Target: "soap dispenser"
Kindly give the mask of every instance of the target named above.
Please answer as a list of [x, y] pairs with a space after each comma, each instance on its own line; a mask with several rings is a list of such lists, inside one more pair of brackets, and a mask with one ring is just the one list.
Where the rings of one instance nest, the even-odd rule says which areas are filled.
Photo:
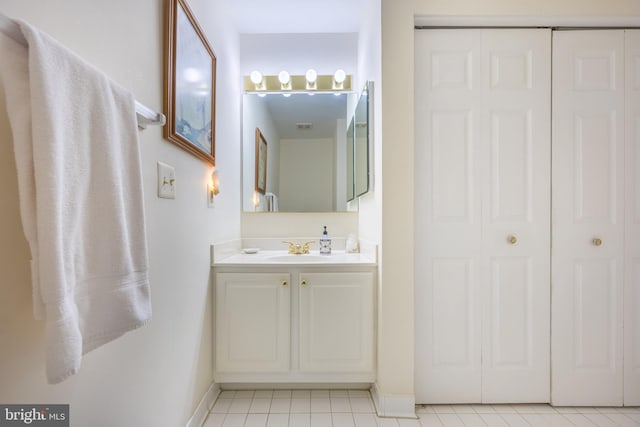
[[323, 255], [330, 255], [331, 253], [331, 240], [328, 235], [327, 228], [328, 227], [324, 226], [324, 230], [320, 239], [319, 240], [319, 253]]

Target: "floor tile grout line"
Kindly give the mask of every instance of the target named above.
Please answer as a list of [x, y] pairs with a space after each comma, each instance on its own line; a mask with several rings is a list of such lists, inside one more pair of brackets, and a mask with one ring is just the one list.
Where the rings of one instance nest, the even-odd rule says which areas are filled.
[[[370, 394], [351, 394], [342, 392], [332, 395], [331, 390], [314, 395], [310, 389], [308, 394], [303, 395], [299, 393], [295, 396], [292, 390], [282, 392], [278, 394], [273, 389], [268, 397], [264, 392], [255, 391], [246, 391], [222, 392], [207, 415], [214, 414], [223, 421], [230, 417], [241, 418], [246, 423], [250, 416], [263, 415], [267, 420], [267, 425], [270, 416], [274, 418], [286, 416], [288, 424], [295, 415], [306, 415], [312, 418], [314, 414], [326, 416], [332, 420], [332, 424], [337, 415], [346, 415], [347, 423], [355, 425], [356, 421], [356, 414], [368, 415], [373, 416], [377, 424], [380, 419], [371, 408], [372, 399]], [[472, 414], [480, 418], [482, 422], [486, 424], [483, 415], [497, 415], [505, 424], [509, 425], [508, 416], [517, 416], [530, 426], [532, 418], [551, 416], [558, 417], [569, 423], [573, 424], [569, 416], [580, 415], [593, 422], [591, 415], [603, 417], [615, 425], [621, 417], [633, 424], [637, 420], [631, 415], [640, 415], [640, 407], [555, 407], [545, 404], [484, 405], [462, 404], [458, 405], [416, 405], [416, 414], [435, 416], [444, 425], [443, 418], [448, 418], [453, 414], [458, 422], [464, 425], [463, 416]], [[269, 411], [261, 410], [257, 412], [251, 412], [254, 402], [258, 400], [269, 400], [270, 406], [277, 399], [289, 401], [288, 411], [278, 412], [271, 412], [272, 408], [269, 406]], [[329, 402], [328, 411], [316, 412], [311, 412], [311, 402], [315, 397]], [[354, 411], [353, 399], [365, 398], [370, 407], [368, 412]], [[302, 411], [298, 412], [292, 406], [294, 400], [309, 402], [309, 412]], [[226, 407], [224, 411], [213, 411], [220, 400], [225, 402]], [[385, 418], [396, 426], [402, 425], [397, 418]], [[237, 412], [230, 412], [233, 402], [237, 402]], [[490, 412], [481, 409], [485, 407], [491, 408]], [[246, 411], [241, 410], [249, 404]], [[439, 407], [444, 410], [435, 410]]]

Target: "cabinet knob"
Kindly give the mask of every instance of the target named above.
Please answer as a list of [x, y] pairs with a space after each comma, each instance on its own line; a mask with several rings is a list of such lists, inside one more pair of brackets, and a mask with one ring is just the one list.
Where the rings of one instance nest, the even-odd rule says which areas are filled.
[[512, 245], [516, 244], [518, 240], [516, 235], [509, 235], [507, 239], [508, 243]]
[[288, 285], [288, 281], [287, 280], [283, 280], [281, 283], [282, 286], [286, 286]]
[[594, 237], [592, 241], [593, 245], [597, 246], [601, 246], [603, 242], [602, 241], [601, 239], [596, 237], [595, 239]]
[[306, 279], [304, 279], [301, 281], [301, 285], [303, 286], [306, 286], [308, 283]]

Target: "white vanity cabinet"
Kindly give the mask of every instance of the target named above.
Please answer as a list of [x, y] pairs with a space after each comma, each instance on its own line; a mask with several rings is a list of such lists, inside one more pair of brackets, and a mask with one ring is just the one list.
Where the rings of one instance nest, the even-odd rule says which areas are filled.
[[353, 267], [323, 268], [286, 265], [281, 267], [214, 267], [215, 291], [215, 381], [219, 383], [369, 383], [374, 381], [375, 327], [375, 267]]

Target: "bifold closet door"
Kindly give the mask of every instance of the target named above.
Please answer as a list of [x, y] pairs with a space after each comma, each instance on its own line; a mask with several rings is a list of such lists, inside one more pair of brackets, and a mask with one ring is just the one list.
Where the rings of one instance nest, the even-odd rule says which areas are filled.
[[550, 45], [550, 30], [418, 30], [415, 34], [415, 207], [416, 401], [420, 403], [542, 402], [549, 400], [549, 307]]
[[553, 121], [552, 302], [552, 403], [558, 405], [621, 405], [623, 401], [623, 304], [625, 209], [624, 199], [625, 127], [625, 49], [624, 30], [599, 31], [556, 31], [553, 37]]
[[625, 261], [626, 269], [625, 282], [624, 315], [624, 402], [626, 406], [640, 406], [640, 30], [625, 30], [625, 40], [626, 52], [625, 56], [626, 70], [625, 94], [626, 100], [626, 173], [626, 204]]

